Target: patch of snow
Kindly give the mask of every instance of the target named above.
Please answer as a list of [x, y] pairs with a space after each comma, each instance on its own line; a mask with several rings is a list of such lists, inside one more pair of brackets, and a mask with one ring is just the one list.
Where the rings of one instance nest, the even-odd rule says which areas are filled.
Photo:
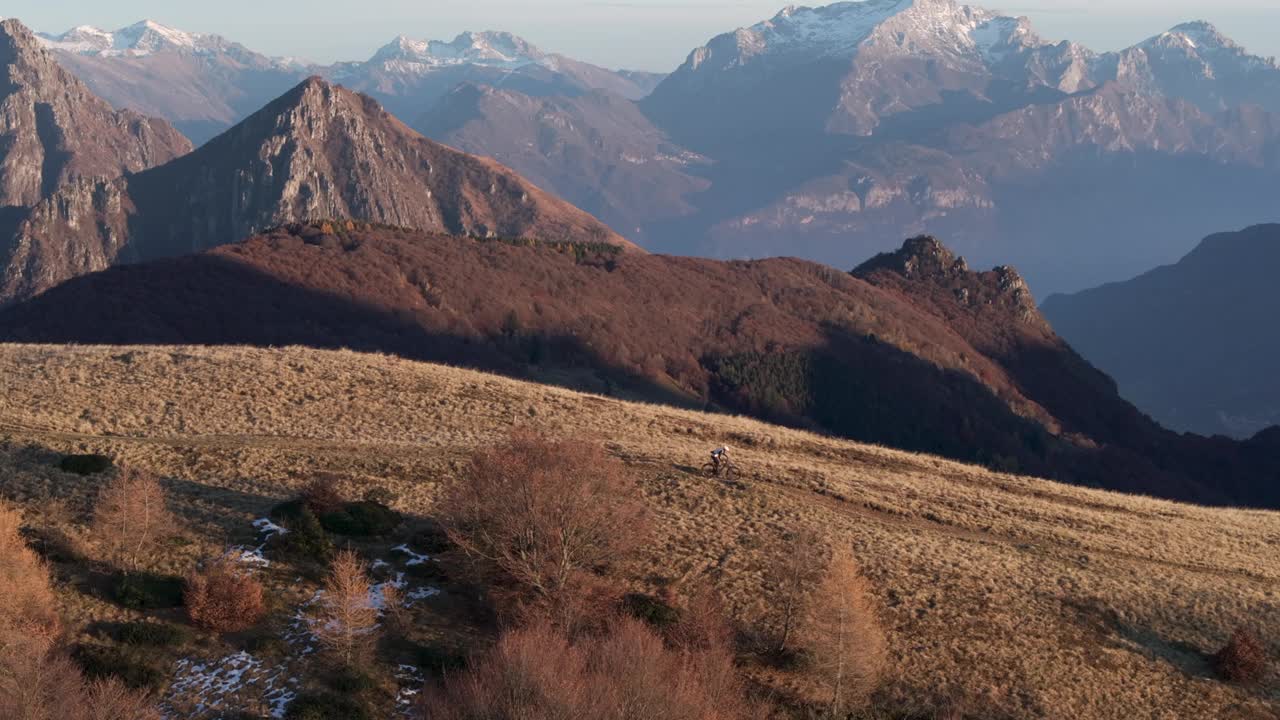
[[262, 536], [261, 540], [265, 540], [276, 534], [286, 534], [289, 530], [275, 523], [268, 518], [260, 518], [252, 522], [253, 527], [258, 530]]
[[396, 697], [397, 710], [404, 716], [412, 716], [413, 704], [415, 699], [420, 693], [426, 681], [425, 676], [419, 668], [412, 665], [400, 664], [394, 674], [399, 687]]
[[228, 550], [227, 555], [233, 558], [241, 564], [262, 569], [268, 568], [271, 564], [270, 560], [264, 556], [262, 547], [249, 549], [241, 546], [236, 546]]
[[421, 565], [431, 560], [430, 555], [420, 554], [414, 551], [403, 543], [402, 545], [392, 548], [391, 552], [398, 552], [410, 557], [405, 563], [408, 566]]
[[294, 699], [299, 682], [282, 667], [269, 667], [261, 660], [244, 651], [240, 651], [216, 660], [204, 661], [188, 658], [177, 661], [175, 668], [175, 678], [166, 692], [166, 706], [171, 717], [179, 717], [172, 712], [174, 703], [190, 704], [187, 714], [203, 715], [206, 711], [223, 710], [235, 704], [235, 700], [247, 700], [255, 696], [271, 708], [272, 717], [283, 718], [288, 705]]

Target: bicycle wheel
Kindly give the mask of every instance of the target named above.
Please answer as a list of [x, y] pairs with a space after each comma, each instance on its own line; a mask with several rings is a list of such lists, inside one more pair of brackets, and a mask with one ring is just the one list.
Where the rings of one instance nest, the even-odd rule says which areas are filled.
[[736, 468], [733, 463], [726, 461], [722, 470], [720, 477], [725, 480], [732, 480], [736, 475]]
[[715, 464], [711, 462], [707, 462], [702, 466], [701, 471], [703, 476], [708, 478], [715, 477], [717, 473], [717, 470]]

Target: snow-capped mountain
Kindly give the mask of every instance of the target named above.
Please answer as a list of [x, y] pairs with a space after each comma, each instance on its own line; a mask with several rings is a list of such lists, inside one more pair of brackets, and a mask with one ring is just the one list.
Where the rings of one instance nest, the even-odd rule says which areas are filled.
[[1280, 112], [1280, 68], [1274, 59], [1256, 56], [1219, 32], [1213, 25], [1203, 21], [1182, 24], [1123, 51], [1102, 56], [1098, 63], [1100, 74], [1144, 92], [1184, 98], [1207, 112], [1219, 112], [1241, 105], [1257, 105], [1271, 112]]
[[[730, 256], [798, 254], [839, 265], [854, 264], [898, 237], [923, 232], [942, 234], [982, 263], [1015, 261], [1041, 290], [1079, 288], [1173, 259], [1197, 239], [1220, 227], [1278, 219], [1271, 197], [1280, 186], [1280, 70], [1273, 61], [1252, 55], [1205, 22], [1183, 24], [1120, 52], [1100, 53], [1070, 41], [1052, 42], [1037, 34], [1029, 21], [952, 0], [867, 0], [817, 7], [788, 7], [768, 20], [712, 38], [640, 103], [646, 115], [675, 142], [710, 158], [711, 189], [701, 194], [698, 220], [666, 231], [663, 251]], [[756, 178], [748, 189], [739, 178]]]
[[370, 62], [383, 64], [400, 63], [405, 71], [422, 71], [443, 66], [468, 64], [493, 67], [514, 68], [547, 61], [548, 56], [523, 39], [509, 33], [489, 31], [476, 33], [464, 32], [450, 42], [434, 40], [414, 40], [402, 35], [376, 52]]
[[243, 57], [250, 56], [255, 60], [267, 60], [270, 64], [285, 67], [305, 67], [310, 63], [294, 58], [271, 58], [255, 53], [217, 34], [187, 32], [150, 20], [145, 20], [111, 32], [87, 25], [79, 26], [59, 35], [40, 33], [39, 37], [46, 48], [63, 53], [84, 56], [106, 58], [114, 57], [141, 58], [161, 53], [186, 53], [208, 55], [226, 54]]
[[379, 49], [368, 61], [340, 63], [324, 70], [326, 76], [376, 98], [392, 112], [408, 122], [414, 122], [452, 90], [462, 84], [488, 85], [516, 91], [533, 97], [576, 96], [586, 92], [604, 90], [629, 99], [640, 99], [654, 87], [650, 78], [606, 69], [556, 54], [544, 52], [526, 40], [507, 32], [462, 32], [451, 41], [413, 39], [402, 35]]
[[269, 57], [215, 34], [188, 32], [148, 20], [112, 32], [84, 25], [58, 35], [40, 35], [42, 44], [53, 52], [59, 62], [117, 108], [128, 108], [167, 119], [199, 145], [299, 82], [311, 72], [309, 64], [296, 59]]

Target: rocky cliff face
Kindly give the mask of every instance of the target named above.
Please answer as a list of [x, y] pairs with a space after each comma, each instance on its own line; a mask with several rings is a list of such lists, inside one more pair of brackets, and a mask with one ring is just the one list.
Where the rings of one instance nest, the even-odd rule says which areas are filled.
[[109, 183], [69, 185], [38, 205], [21, 223], [13, 257], [5, 272], [4, 299], [10, 300], [38, 292], [66, 279], [117, 260], [134, 261], [198, 251], [233, 242], [265, 227], [315, 218], [348, 218], [454, 234], [487, 237], [530, 237], [634, 246], [592, 216], [546, 193], [494, 161], [471, 156], [427, 140], [393, 118], [371, 99], [313, 77], [194, 153], [157, 168]]
[[28, 29], [12, 18], [0, 24], [0, 158], [0, 206], [32, 206], [62, 186], [84, 178], [112, 177], [162, 164], [191, 150], [191, 144], [168, 123], [126, 111], [117, 112], [61, 67]]

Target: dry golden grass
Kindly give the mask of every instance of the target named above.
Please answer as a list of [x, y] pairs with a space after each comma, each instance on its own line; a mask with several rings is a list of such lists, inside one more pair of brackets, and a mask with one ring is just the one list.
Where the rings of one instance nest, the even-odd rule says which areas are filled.
[[[0, 352], [0, 437], [12, 441], [0, 456], [0, 494], [28, 503], [58, 498], [73, 509], [98, 481], [58, 472], [48, 451], [99, 451], [169, 478], [176, 508], [211, 547], [230, 533], [320, 473], [333, 473], [349, 491], [376, 482], [396, 491], [400, 511], [429, 515], [440, 483], [459, 471], [471, 450], [501, 441], [514, 426], [602, 440], [639, 481], [655, 519], [656, 536], [631, 574], [638, 585], [691, 587], [711, 580], [740, 613], [758, 605], [768, 549], [790, 530], [813, 527], [832, 544], [849, 544], [872, 584], [888, 632], [889, 676], [884, 698], [963, 697], [978, 717], [1059, 718], [1274, 718], [1280, 705], [1280, 680], [1274, 668], [1258, 687], [1240, 687], [1215, 681], [1207, 657], [1239, 627], [1257, 628], [1274, 656], [1280, 623], [1280, 513], [1211, 509], [1082, 489], [774, 427], [756, 421], [625, 402], [388, 357], [294, 349], [2, 346]], [[727, 485], [696, 473], [708, 450], [722, 443], [732, 445], [741, 484]]]

